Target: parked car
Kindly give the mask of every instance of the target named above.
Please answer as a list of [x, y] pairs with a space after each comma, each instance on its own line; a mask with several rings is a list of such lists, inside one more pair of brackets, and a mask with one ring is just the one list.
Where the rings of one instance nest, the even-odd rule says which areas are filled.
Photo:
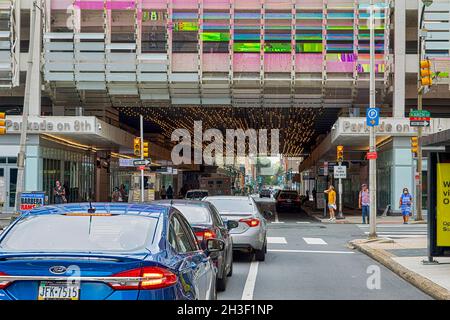
[[200, 245], [203, 249], [207, 250], [207, 241], [210, 239], [219, 239], [223, 241], [225, 245], [224, 250], [211, 255], [214, 263], [217, 269], [217, 291], [226, 291], [227, 277], [231, 276], [233, 272], [233, 243], [230, 234], [230, 230], [239, 226], [238, 221], [228, 220], [226, 224], [223, 221], [216, 208], [208, 202], [197, 201], [193, 200], [175, 200], [173, 201], [164, 200], [152, 202], [158, 204], [169, 206], [171, 205], [181, 212], [191, 225], [194, 231]]
[[198, 200], [202, 200], [203, 198], [208, 196], [208, 191], [206, 190], [188, 190], [186, 194], [185, 199]]
[[235, 220], [239, 222], [239, 227], [230, 231], [233, 241], [233, 249], [236, 250], [254, 253], [257, 261], [264, 261], [267, 250], [267, 223], [266, 218], [270, 218], [271, 212], [264, 212], [265, 217], [259, 211], [253, 198], [249, 196], [215, 196], [213, 197], [207, 197], [203, 200], [213, 204], [218, 210], [224, 221]]
[[222, 240], [212, 239], [207, 240], [207, 250], [201, 250], [191, 227], [182, 214], [172, 207], [154, 205], [113, 203], [94, 203], [90, 204], [67, 204], [37, 208], [21, 216], [0, 235], [0, 300], [177, 300], [216, 299], [216, 271], [210, 255], [225, 249]]
[[259, 196], [261, 198], [270, 198], [271, 196], [271, 190], [267, 189], [264, 189], [260, 191]]
[[297, 191], [293, 190], [282, 190], [277, 193], [275, 200], [276, 206], [276, 212], [280, 212], [284, 210], [298, 210], [301, 208], [301, 204], [302, 202]]

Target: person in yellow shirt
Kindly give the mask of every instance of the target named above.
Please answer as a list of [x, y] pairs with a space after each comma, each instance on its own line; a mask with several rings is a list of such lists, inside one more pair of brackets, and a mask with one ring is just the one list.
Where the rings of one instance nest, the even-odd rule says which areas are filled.
[[328, 189], [323, 192], [328, 195], [328, 206], [329, 210], [330, 216], [329, 222], [330, 220], [332, 222], [336, 220], [335, 215], [335, 210], [337, 209], [336, 202], [336, 193], [335, 189], [333, 185], [330, 185]]

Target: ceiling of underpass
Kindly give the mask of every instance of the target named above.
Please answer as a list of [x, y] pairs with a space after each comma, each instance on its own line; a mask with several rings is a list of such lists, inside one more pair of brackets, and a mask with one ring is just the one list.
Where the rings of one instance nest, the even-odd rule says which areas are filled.
[[[279, 129], [280, 141], [280, 153], [286, 156], [299, 156], [309, 153], [319, 137], [330, 131], [333, 124], [337, 119], [340, 109], [336, 108], [300, 108], [296, 107], [284, 108], [264, 108], [250, 107], [246, 108], [228, 107], [217, 107], [194, 106], [188, 107], [142, 108], [117, 108], [120, 112], [120, 123], [128, 128], [133, 128], [137, 131], [139, 127], [139, 116], [142, 112], [145, 121], [144, 125], [146, 134], [161, 134], [164, 138], [166, 146], [170, 145], [170, 140], [172, 133], [175, 129], [187, 129], [193, 137], [194, 121], [202, 121], [203, 131], [210, 129], [218, 129], [225, 135], [226, 129], [253, 129], [258, 130], [265, 129], [269, 131], [273, 129]], [[269, 138], [269, 152], [270, 150], [270, 136]]]

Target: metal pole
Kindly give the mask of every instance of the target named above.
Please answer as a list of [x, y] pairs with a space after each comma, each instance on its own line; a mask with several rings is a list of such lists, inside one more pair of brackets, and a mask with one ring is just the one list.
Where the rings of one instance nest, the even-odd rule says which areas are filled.
[[33, 2], [31, 13], [30, 38], [29, 44], [30, 42], [28, 57], [28, 62], [26, 78], [24, 102], [23, 106], [22, 121], [19, 150], [17, 162], [18, 169], [17, 174], [17, 179], [15, 205], [13, 219], [20, 214], [19, 209], [19, 205], [24, 188], [25, 182], [25, 175], [24, 173], [25, 169], [26, 147], [27, 135], [28, 119], [30, 103], [31, 85], [31, 81], [33, 66], [35, 32], [40, 32], [40, 30], [36, 30], [35, 26], [36, 22], [36, 12], [37, 4], [35, 0]]
[[[143, 122], [143, 115], [140, 115], [140, 130], [141, 148], [141, 160], [144, 160], [144, 141]], [[144, 170], [141, 169], [141, 202], [144, 202]]]
[[[369, 239], [377, 238], [376, 229], [377, 198], [376, 195], [377, 178], [376, 165], [376, 159], [369, 159], [369, 184], [370, 206], [370, 222]], [[375, 70], [375, 47], [374, 40], [375, 36], [374, 23], [374, 1], [372, 0], [370, 2], [370, 108], [375, 108], [376, 104], [376, 93]], [[370, 152], [376, 152], [376, 143], [375, 130], [374, 126], [370, 126]]]
[[[423, 175], [422, 173], [423, 163], [422, 142], [423, 128], [419, 126], [418, 131], [418, 137], [417, 160], [417, 173], [419, 177], [418, 182], [416, 186], [416, 221], [423, 221], [422, 208], [422, 193]], [[420, 63], [423, 58], [423, 51], [424, 39], [422, 34], [423, 20], [426, 5], [422, 5], [422, 10], [419, 16], [418, 33], [419, 37], [418, 46], [418, 64], [419, 68], [418, 77], [418, 100], [417, 109], [422, 111], [423, 107], [423, 92], [424, 88], [421, 86], [420, 67]]]
[[[338, 219], [343, 219], [343, 205], [342, 201], [343, 191], [342, 179], [340, 177], [339, 180], [339, 204]], [[342, 162], [339, 162], [339, 166], [342, 166]]]

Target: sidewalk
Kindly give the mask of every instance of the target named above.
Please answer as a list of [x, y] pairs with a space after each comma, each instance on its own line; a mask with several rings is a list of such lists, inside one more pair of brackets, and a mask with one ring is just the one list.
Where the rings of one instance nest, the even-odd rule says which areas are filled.
[[[356, 210], [346, 209], [343, 214], [345, 219], [338, 219], [334, 222], [330, 222], [328, 212], [326, 218], [323, 218], [323, 210], [319, 212], [320, 211], [315, 211], [311, 208], [306, 206], [301, 208], [310, 216], [323, 223], [344, 224], [362, 224], [362, 215], [361, 210]], [[401, 216], [377, 216], [377, 224], [401, 224], [403, 221]], [[422, 221], [418, 222], [414, 221], [414, 219], [410, 219], [410, 224], [426, 224], [426, 221]]]
[[450, 258], [434, 258], [440, 263], [436, 264], [423, 264], [422, 261], [427, 260], [427, 237], [421, 238], [406, 238], [393, 240], [389, 239], [367, 240], [368, 239], [350, 241], [349, 245], [353, 248], [359, 250], [385, 266], [397, 274], [401, 277], [432, 297], [441, 300], [450, 300]]

